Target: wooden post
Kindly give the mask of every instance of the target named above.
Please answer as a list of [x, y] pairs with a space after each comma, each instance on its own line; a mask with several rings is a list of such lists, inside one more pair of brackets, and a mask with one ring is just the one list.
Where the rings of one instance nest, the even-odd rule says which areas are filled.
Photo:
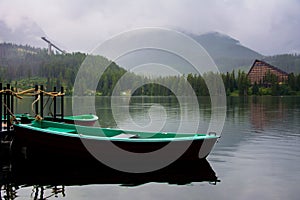
[[[44, 104], [43, 100], [44, 102], [43, 97], [43, 92], [41, 92], [40, 95], [40, 115], [43, 119], [44, 115], [44, 108], [43, 105]], [[40, 90], [43, 91], [44, 89], [43, 85], [40, 85]]]
[[[61, 119], [63, 122], [64, 116], [64, 95], [63, 95], [61, 97]], [[64, 89], [62, 86], [61, 88], [61, 92], [62, 94], [64, 93]]]
[[[35, 103], [35, 115], [38, 115], [38, 103]], [[38, 85], [35, 85], [35, 91], [37, 94], [38, 90]], [[39, 99], [38, 98], [38, 94], [35, 95], [35, 100]]]
[[[14, 101], [13, 94], [11, 94], [11, 95], [10, 99], [11, 97], [10, 109], [13, 114], [14, 112]], [[14, 87], [11, 87], [11, 91], [14, 91]]]
[[[10, 94], [8, 90], [6, 93], [6, 98], [7, 98], [6, 102], [7, 108], [6, 106], [7, 113], [6, 111], [7, 117], [6, 116], [7, 125], [7, 131], [10, 132], [10, 125], [11, 127], [10, 118], [10, 114], [8, 110], [9, 108], [10, 110]], [[10, 89], [10, 84], [7, 84], [7, 89]]]
[[[7, 116], [7, 110], [5, 106], [3, 106], [4, 112], [3, 110], [3, 114], [4, 124], [7, 124], [6, 118]], [[3, 104], [6, 105], [6, 99], [7, 101], [6, 94], [7, 96], [6, 92], [2, 93], [4, 94], [3, 97]], [[5, 87], [2, 89], [6, 90], [6, 87]]]
[[[54, 109], [53, 116], [54, 122], [56, 119], [56, 97], [53, 97], [53, 102], [54, 100], [53, 104], [54, 102]], [[54, 92], [56, 92], [56, 87], [54, 87]]]
[[[2, 118], [3, 114], [2, 116], [3, 112], [3, 109], [2, 111], [3, 106], [2, 97], [2, 93], [0, 93], [0, 118], [1, 116], [0, 121], [0, 133], [2, 130]], [[2, 83], [0, 83], [0, 90], [2, 90]]]

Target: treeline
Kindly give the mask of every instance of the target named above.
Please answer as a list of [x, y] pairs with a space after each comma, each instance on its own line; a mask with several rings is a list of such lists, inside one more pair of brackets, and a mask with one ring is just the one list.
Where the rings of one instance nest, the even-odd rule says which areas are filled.
[[[274, 96], [289, 95], [300, 95], [300, 74], [294, 75], [293, 73], [289, 74], [288, 80], [282, 83], [278, 81], [277, 77], [271, 73], [267, 73], [263, 81], [259, 83], [255, 83], [251, 85], [246, 72], [240, 70], [236, 73], [235, 71], [220, 74], [222, 78], [227, 96], [237, 96], [260, 95], [270, 95]], [[185, 96], [190, 94], [187, 89], [187, 83], [190, 85], [197, 96], [206, 96], [210, 95], [205, 80], [210, 78], [208, 76], [216, 76], [213, 74], [205, 74], [202, 76], [198, 74], [189, 74], [186, 78], [183, 76], [179, 77], [162, 77], [152, 80], [153, 83], [147, 84], [143, 86], [138, 88], [134, 93], [134, 95], [147, 95], [151, 96], [155, 95], [164, 96], [176, 95]], [[162, 85], [156, 83], [163, 83]], [[169, 87], [165, 87], [166, 84]]]
[[[43, 84], [46, 90], [50, 90], [55, 86], [65, 86], [67, 94], [72, 94], [74, 82], [79, 68], [88, 55], [86, 54], [77, 52], [75, 53], [48, 55], [47, 50], [45, 49], [35, 48], [28, 46], [11, 44], [9, 43], [2, 43], [0, 46], [0, 82], [10, 83], [20, 89], [27, 89], [37, 84]], [[105, 67], [109, 66], [103, 75], [98, 87], [102, 95], [110, 95], [110, 90], [112, 90], [113, 85], [126, 71], [104, 57], [95, 55], [96, 56], [88, 56], [97, 59], [97, 67]], [[86, 79], [93, 79], [97, 78], [93, 72], [86, 74]], [[84, 93], [90, 93], [90, 91], [84, 91]]]
[[264, 61], [285, 71], [289, 73], [295, 73], [299, 74], [300, 72], [300, 54], [281, 54], [283, 55], [279, 55], [264, 57]]
[[[35, 48], [28, 46], [9, 44], [0, 44], [0, 82], [10, 83], [20, 89], [27, 89], [36, 84], [43, 84], [46, 90], [50, 90], [55, 86], [64, 86], [67, 94], [72, 95], [75, 78], [80, 82], [79, 87], [75, 90], [82, 95], [100, 95], [104, 96], [117, 95], [134, 95], [138, 96], [142, 95], [155, 96], [184, 96], [194, 94], [198, 96], [208, 96], [209, 92], [205, 80], [212, 80], [216, 74], [191, 74], [180, 76], [159, 77], [153, 78], [141, 76], [127, 71], [116, 64], [101, 56], [89, 55], [83, 53], [79, 53], [48, 55], [46, 49]], [[220, 74], [224, 83], [226, 94], [233, 96], [260, 95], [300, 95], [300, 75], [291, 73], [285, 83], [279, 83], [275, 75], [267, 74], [262, 82], [251, 85], [247, 77], [247, 73], [240, 70]], [[82, 72], [83, 76], [78, 78], [77, 73], [79, 69], [84, 63], [85, 66]], [[97, 88], [89, 88], [94, 82], [98, 83]], [[99, 69], [107, 69], [101, 74], [98, 73]], [[211, 81], [210, 84], [215, 84]]]
[[263, 80], [258, 83], [255, 82], [253, 85], [251, 85], [246, 73], [243, 71], [238, 71], [238, 75], [236, 76], [234, 71], [230, 73], [228, 71], [226, 74], [222, 74], [222, 77], [226, 91], [227, 95], [239, 96], [254, 95], [270, 95], [274, 96], [289, 95], [300, 95], [300, 74], [296, 75], [294, 73], [290, 73], [287, 80], [284, 82], [279, 82], [277, 76], [269, 72], [267, 72]]

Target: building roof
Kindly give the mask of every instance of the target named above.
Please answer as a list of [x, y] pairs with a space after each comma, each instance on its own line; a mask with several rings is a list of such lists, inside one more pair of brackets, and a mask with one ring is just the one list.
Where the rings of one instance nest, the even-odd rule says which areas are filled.
[[288, 75], [288, 73], [278, 68], [271, 65], [272, 64], [267, 63], [264, 61], [256, 59], [253, 64], [248, 73], [249, 76], [249, 74], [252, 70], [254, 66], [257, 66], [255, 64], [258, 62], [260, 62], [264, 64], [261, 66], [267, 66], [286, 75]]

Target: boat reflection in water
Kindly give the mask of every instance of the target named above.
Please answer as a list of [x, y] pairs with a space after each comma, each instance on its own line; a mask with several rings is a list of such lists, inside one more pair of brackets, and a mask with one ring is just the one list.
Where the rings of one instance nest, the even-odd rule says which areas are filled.
[[215, 184], [219, 181], [214, 171], [206, 159], [181, 162], [176, 162], [164, 168], [153, 172], [143, 173], [128, 173], [117, 171], [106, 166], [97, 161], [92, 161], [83, 163], [79, 160], [53, 159], [48, 159], [45, 157], [43, 158], [31, 160], [27, 159], [23, 159], [13, 160], [5, 164], [2, 164], [2, 168], [0, 180], [1, 188], [1, 199], [14, 199], [17, 195], [19, 189], [26, 187], [33, 187], [31, 194], [27, 194], [35, 199], [46, 199], [51, 196], [64, 196], [67, 186], [77, 185], [84, 187], [91, 184], [116, 184], [121, 186], [132, 187], [152, 182], [182, 185], [198, 182], [207, 182]]

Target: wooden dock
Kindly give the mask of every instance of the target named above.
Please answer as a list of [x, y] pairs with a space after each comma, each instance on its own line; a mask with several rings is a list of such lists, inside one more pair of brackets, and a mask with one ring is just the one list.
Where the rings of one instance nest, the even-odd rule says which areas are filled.
[[[54, 87], [53, 92], [48, 92], [44, 91], [44, 86], [42, 85], [39, 86], [37, 85], [33, 88], [26, 90], [27, 91], [18, 92], [9, 84], [4, 85], [0, 82], [0, 154], [2, 155], [6, 154], [8, 155], [10, 154], [14, 137], [14, 130], [13, 123], [20, 123], [16, 118], [14, 112], [14, 104], [15, 98], [21, 98], [21, 95], [28, 95], [33, 96], [32, 112], [34, 117], [38, 117], [43, 118], [44, 116], [44, 107], [45, 109], [44, 100], [44, 96], [47, 95], [52, 97], [53, 109], [51, 112], [53, 113], [53, 120], [62, 120], [63, 122], [64, 116], [64, 89], [62, 86], [60, 91], [57, 91], [56, 87]], [[57, 113], [57, 98], [61, 98], [60, 113]]]

